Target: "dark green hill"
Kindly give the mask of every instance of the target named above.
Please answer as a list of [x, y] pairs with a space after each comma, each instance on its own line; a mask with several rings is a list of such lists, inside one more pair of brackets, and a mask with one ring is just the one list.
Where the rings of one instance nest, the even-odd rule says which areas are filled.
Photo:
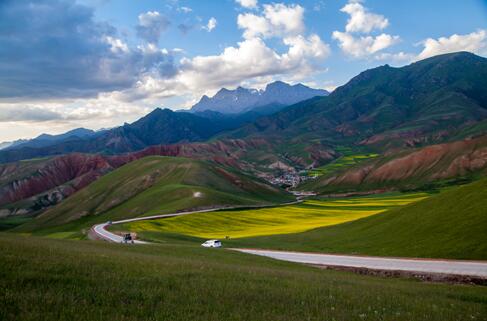
[[300, 103], [286, 108], [277, 114], [262, 118], [253, 124], [233, 132], [230, 136], [241, 137], [252, 135], [265, 135], [287, 137], [296, 142], [317, 139], [336, 145], [361, 143], [381, 149], [408, 144], [427, 144], [440, 141], [459, 135], [464, 131], [474, 134], [485, 131], [482, 125], [472, 132], [471, 127], [487, 118], [487, 59], [465, 52], [460, 52], [432, 57], [401, 68], [394, 68], [387, 65], [362, 72], [345, 85], [337, 89], [329, 96]]
[[24, 159], [64, 154], [73, 152], [115, 154], [140, 150], [148, 146], [181, 142], [204, 141], [225, 129], [238, 127], [241, 123], [233, 123], [227, 120], [218, 121], [185, 112], [175, 112], [168, 109], [155, 108], [155, 110], [133, 123], [111, 129], [87, 138], [75, 137], [47, 146], [18, 146], [18, 148], [0, 151], [0, 163], [12, 162]]
[[457, 187], [413, 204], [355, 221], [339, 225], [312, 230], [304, 233], [248, 239], [234, 240], [232, 246], [255, 247], [311, 251], [331, 253], [343, 253], [385, 256], [419, 257], [487, 260], [487, 178], [465, 186]]
[[153, 156], [141, 159], [130, 163], [106, 175], [73, 195], [61, 203], [38, 216], [30, 222], [19, 227], [17, 231], [33, 231], [73, 223], [60, 229], [66, 231], [89, 227], [96, 222], [175, 212], [183, 210], [211, 208], [221, 206], [255, 205], [279, 203], [294, 200], [292, 196], [283, 191], [270, 186], [259, 180], [207, 162], [181, 158]]

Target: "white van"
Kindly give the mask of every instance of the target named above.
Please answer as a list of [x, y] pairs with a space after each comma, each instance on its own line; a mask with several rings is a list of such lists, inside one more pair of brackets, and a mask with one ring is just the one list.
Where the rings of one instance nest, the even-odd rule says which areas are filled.
[[222, 246], [221, 242], [218, 240], [208, 240], [201, 244], [201, 246], [211, 248], [218, 248]]

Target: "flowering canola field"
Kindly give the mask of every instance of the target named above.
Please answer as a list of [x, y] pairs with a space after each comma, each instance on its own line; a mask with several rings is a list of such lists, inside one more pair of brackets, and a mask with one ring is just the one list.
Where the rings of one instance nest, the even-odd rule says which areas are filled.
[[413, 194], [401, 194], [337, 199], [315, 200], [308, 200], [298, 204], [257, 209], [235, 210], [230, 210], [196, 214], [163, 219], [133, 222], [124, 226], [129, 230], [139, 232], [149, 231], [154, 232], [165, 232], [181, 234], [204, 238], [223, 238], [227, 236], [231, 238], [238, 238], [280, 234], [297, 233], [320, 227], [334, 225], [377, 214], [392, 208], [421, 200], [429, 196], [425, 193], [415, 193]]

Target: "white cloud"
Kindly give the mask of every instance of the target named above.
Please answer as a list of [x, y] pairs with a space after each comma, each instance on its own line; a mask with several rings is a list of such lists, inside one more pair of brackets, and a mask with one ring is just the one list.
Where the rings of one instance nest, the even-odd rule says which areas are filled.
[[236, 2], [240, 4], [242, 7], [251, 9], [253, 8], [257, 8], [258, 4], [258, 1], [256, 0], [236, 0]]
[[203, 28], [205, 29], [209, 32], [211, 32], [215, 27], [216, 29], [217, 24], [217, 20], [213, 17], [211, 17], [208, 22], [206, 26]]
[[287, 6], [281, 3], [264, 5], [263, 15], [259, 16], [251, 13], [239, 14], [237, 21], [239, 28], [244, 30], [243, 38], [250, 39], [256, 37], [264, 37], [262, 38], [293, 36], [303, 33], [305, 28], [304, 23], [304, 8], [299, 5], [291, 5]]
[[130, 51], [127, 44], [120, 39], [109, 36], [104, 37], [106, 41], [110, 46], [110, 51], [115, 54], [120, 54], [127, 53]]
[[182, 58], [178, 74], [173, 78], [167, 79], [148, 74], [139, 81], [133, 89], [118, 93], [115, 97], [124, 101], [152, 98], [165, 98], [190, 92], [197, 96], [225, 86], [233, 86], [252, 79], [271, 77], [279, 75], [288, 75], [294, 78], [305, 77], [313, 73], [325, 70], [321, 63], [330, 53], [329, 46], [322, 41], [318, 36], [313, 34], [308, 37], [300, 36], [286, 38], [282, 41], [289, 49], [284, 53], [280, 54], [267, 46], [263, 40], [259, 38], [245, 39], [235, 47], [227, 47], [220, 55], [206, 56], [197, 56], [193, 58]]
[[360, 58], [365, 57], [387, 48], [391, 46], [399, 41], [399, 36], [392, 36], [388, 34], [381, 34], [377, 36], [364, 36], [356, 37], [348, 33], [344, 32], [334, 31], [332, 37], [339, 42], [339, 47], [347, 54], [352, 56], [356, 58]]
[[389, 23], [388, 19], [381, 15], [371, 13], [360, 3], [356, 1], [351, 1], [340, 10], [350, 15], [345, 30], [348, 32], [356, 32], [369, 33], [375, 29], [382, 30], [387, 27]]
[[460, 51], [468, 51], [479, 54], [487, 54], [487, 30], [479, 30], [470, 34], [462, 35], [454, 34], [449, 37], [441, 37], [437, 39], [429, 38], [422, 42], [424, 48], [417, 58], [418, 60], [441, 54], [442, 54]]
[[[333, 39], [337, 40], [339, 45], [343, 52], [355, 58], [366, 58], [395, 44], [400, 41], [400, 37], [382, 33], [378, 35], [368, 35], [375, 30], [381, 30], [387, 27], [389, 23], [388, 19], [381, 15], [371, 13], [361, 4], [359, 0], [349, 0], [348, 4], [343, 7], [341, 11], [346, 13], [350, 16], [345, 27], [345, 32], [335, 31], [332, 34]], [[367, 35], [353, 35], [358, 33]]]
[[416, 56], [415, 54], [403, 52], [401, 51], [402, 52], [394, 53], [383, 53], [377, 54], [374, 58], [377, 60], [384, 61], [388, 61], [394, 63], [400, 63], [409, 62], [413, 61]]

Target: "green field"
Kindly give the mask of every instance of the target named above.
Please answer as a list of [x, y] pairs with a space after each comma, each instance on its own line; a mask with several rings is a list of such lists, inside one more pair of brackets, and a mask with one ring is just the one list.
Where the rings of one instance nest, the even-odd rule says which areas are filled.
[[358, 153], [349, 148], [343, 147], [335, 149], [343, 155], [332, 162], [323, 166], [315, 168], [307, 172], [309, 176], [324, 176], [349, 167], [353, 166], [362, 162], [366, 160], [378, 157], [380, 155], [373, 153]]
[[478, 286], [431, 284], [405, 279], [388, 279], [320, 269], [223, 250], [215, 250], [175, 243], [167, 245], [127, 246], [97, 242], [57, 240], [0, 233], [0, 320], [68, 320], [72, 321], [123, 320], [206, 320], [282, 320], [329, 320], [437, 321], [484, 320], [487, 313], [487, 288]]
[[290, 194], [269, 185], [260, 180], [211, 163], [183, 158], [153, 156], [134, 161], [104, 176], [59, 204], [26, 223], [14, 229], [19, 232], [35, 233], [39, 235], [69, 235], [73, 238], [83, 238], [82, 230], [104, 221], [175, 212], [183, 210], [207, 208], [223, 206], [256, 205], [266, 205], [292, 201], [294, 199]]
[[468, 259], [487, 260], [487, 178], [467, 185], [449, 189], [419, 202], [348, 223], [316, 229], [302, 233], [232, 240], [226, 242], [229, 246], [256, 247], [294, 250], [390, 256]]
[[360, 197], [344, 199], [326, 200], [308, 200], [300, 204], [257, 209], [222, 211], [182, 216], [165, 219], [135, 222], [120, 226], [116, 225], [112, 228], [138, 232], [143, 238], [148, 236], [143, 232], [160, 232], [177, 233], [202, 238], [223, 238], [227, 236], [231, 238], [237, 238], [302, 232], [319, 227], [334, 225], [363, 218], [399, 206], [424, 199], [429, 194], [421, 193], [414, 194], [396, 194], [368, 197]]

